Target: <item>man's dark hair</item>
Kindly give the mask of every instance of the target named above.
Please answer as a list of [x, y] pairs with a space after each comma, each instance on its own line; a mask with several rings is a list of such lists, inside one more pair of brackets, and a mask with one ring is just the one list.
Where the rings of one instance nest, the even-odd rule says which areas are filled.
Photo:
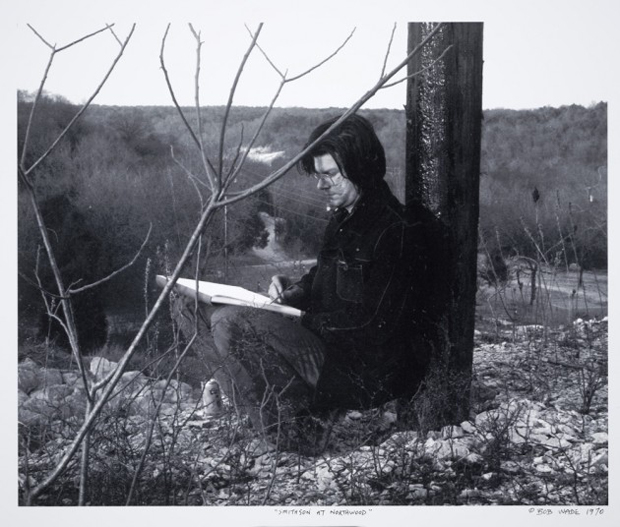
[[[385, 176], [386, 167], [385, 152], [383, 147], [377, 136], [371, 123], [363, 117], [353, 114], [333, 130], [302, 158], [298, 164], [298, 169], [307, 174], [315, 174], [314, 158], [322, 155], [329, 154], [334, 158], [342, 173], [358, 187], [363, 190], [375, 188]], [[335, 117], [319, 125], [311, 134], [305, 146], [311, 144], [340, 118]]]

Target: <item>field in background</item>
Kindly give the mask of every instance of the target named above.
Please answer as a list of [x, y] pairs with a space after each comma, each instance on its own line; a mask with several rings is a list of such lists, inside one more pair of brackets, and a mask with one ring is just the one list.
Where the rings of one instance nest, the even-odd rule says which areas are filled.
[[608, 276], [606, 271], [587, 271], [583, 273], [581, 287], [579, 283], [579, 272], [559, 272], [552, 269], [544, 269], [537, 278], [535, 300], [531, 302], [531, 287], [528, 277], [521, 277], [522, 288], [514, 275], [506, 283], [497, 286], [485, 285], [480, 286], [477, 295], [477, 326], [481, 324], [488, 328], [489, 324], [501, 326], [538, 325], [552, 328], [569, 325], [577, 318], [587, 319], [606, 316], [608, 312]]

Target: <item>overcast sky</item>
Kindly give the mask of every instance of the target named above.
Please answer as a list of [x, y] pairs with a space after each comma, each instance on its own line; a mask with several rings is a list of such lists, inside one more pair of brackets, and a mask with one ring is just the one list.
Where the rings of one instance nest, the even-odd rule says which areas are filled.
[[[195, 11], [163, 10], [123, 10], [120, 17], [90, 13], [90, 6], [78, 8], [70, 14], [56, 8], [64, 2], [22, 1], [38, 6], [34, 9], [21, 8], [15, 24], [15, 87], [34, 91], [38, 86], [50, 51], [26, 25], [28, 21], [50, 43], [60, 46], [102, 27], [103, 22], [114, 22], [118, 37], [128, 35], [131, 25], [127, 20], [137, 21], [136, 30], [121, 62], [95, 102], [102, 104], [131, 105], [170, 105], [171, 101], [159, 65], [160, 44], [168, 21], [172, 21], [165, 57], [181, 104], [194, 104], [195, 41], [187, 25], [190, 20], [202, 37], [201, 101], [205, 104], [224, 104], [237, 67], [250, 41], [244, 22], [256, 29], [258, 21], [266, 21], [259, 42], [280, 70], [288, 69], [291, 76], [305, 70], [329, 55], [356, 28], [350, 43], [332, 60], [307, 77], [286, 87], [276, 106], [337, 107], [349, 106], [377, 80], [394, 21], [398, 24], [389, 64], [394, 65], [402, 60], [406, 51], [407, 20], [480, 20], [484, 22], [483, 107], [518, 109], [609, 101], [618, 69], [610, 66], [611, 61], [618, 62], [612, 51], [618, 43], [614, 0], [548, 0], [508, 2], [433, 2], [434, 7], [424, 7], [426, 3], [381, 1], [365, 2], [330, 1], [331, 11], [321, 11], [322, 0], [295, 9], [274, 7], [278, 2], [203, 2], [204, 9]], [[116, 53], [119, 45], [108, 32], [57, 55], [46, 86], [49, 92], [63, 95], [73, 102], [81, 102], [89, 95]], [[250, 59], [234, 101], [241, 105], [265, 105], [271, 100], [279, 79], [259, 52]], [[365, 107], [401, 108], [405, 100], [404, 84], [377, 94]], [[252, 8], [233, 8], [243, 3]]]

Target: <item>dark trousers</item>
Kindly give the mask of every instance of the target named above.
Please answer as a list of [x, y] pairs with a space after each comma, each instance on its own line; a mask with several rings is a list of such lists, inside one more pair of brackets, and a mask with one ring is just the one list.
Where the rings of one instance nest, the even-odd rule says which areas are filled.
[[301, 325], [298, 320], [263, 310], [232, 306], [215, 307], [201, 304], [198, 310], [198, 325], [194, 317], [194, 307], [193, 302], [183, 306], [181, 327], [187, 339], [198, 329], [197, 342], [213, 375], [231, 402], [238, 408], [243, 408], [248, 414], [255, 429], [264, 432], [273, 432], [291, 424], [295, 417], [311, 406], [315, 389], [325, 356], [325, 346], [321, 339]]

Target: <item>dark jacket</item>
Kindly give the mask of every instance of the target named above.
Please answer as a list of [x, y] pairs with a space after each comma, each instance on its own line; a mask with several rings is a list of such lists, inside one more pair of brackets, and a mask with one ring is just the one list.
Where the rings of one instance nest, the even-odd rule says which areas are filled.
[[412, 290], [422, 254], [416, 254], [415, 242], [402, 206], [383, 182], [377, 190], [362, 195], [350, 215], [344, 210], [335, 211], [326, 229], [317, 264], [298, 284], [304, 291], [303, 300], [295, 304], [306, 311], [301, 320], [303, 325], [321, 337], [327, 346], [326, 360], [316, 389], [316, 407], [364, 408], [380, 404], [388, 400], [415, 392], [425, 369], [426, 355], [415, 322], [415, 297]]

